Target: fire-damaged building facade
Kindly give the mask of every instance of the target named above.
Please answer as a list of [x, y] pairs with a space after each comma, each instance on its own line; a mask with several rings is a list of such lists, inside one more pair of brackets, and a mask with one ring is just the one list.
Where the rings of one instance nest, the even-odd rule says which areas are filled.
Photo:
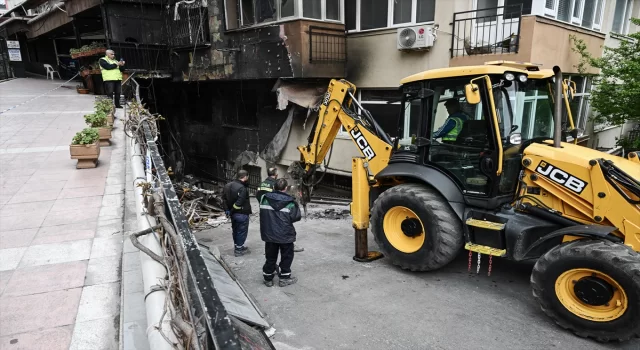
[[[240, 165], [250, 171], [250, 184], [256, 186], [266, 174], [267, 166], [281, 166], [282, 175], [292, 160], [285, 157], [300, 144], [305, 143], [315, 118], [314, 112], [331, 78], [344, 78], [346, 74], [346, 38], [342, 0], [210, 0], [205, 3], [184, 1], [171, 5], [171, 31], [179, 35], [170, 38], [171, 79], [155, 79], [143, 98], [150, 107], [166, 117], [164, 142], [169, 161], [177, 175], [192, 174], [197, 176], [221, 179], [230, 179]], [[152, 81], [140, 83], [146, 87]]]

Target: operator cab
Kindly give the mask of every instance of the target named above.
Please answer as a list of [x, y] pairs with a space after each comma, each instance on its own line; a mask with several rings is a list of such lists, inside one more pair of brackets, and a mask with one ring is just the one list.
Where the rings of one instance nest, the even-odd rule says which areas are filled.
[[[554, 122], [553, 113], [553, 74], [550, 70], [541, 72], [536, 65], [501, 61], [486, 64], [482, 66], [444, 68], [424, 72], [403, 79], [401, 89], [403, 93], [402, 108], [399, 119], [399, 139], [390, 163], [403, 162], [413, 162], [439, 170], [455, 182], [465, 197], [467, 203], [486, 208], [495, 208], [511, 200], [518, 184], [523, 148], [532, 142], [540, 142], [553, 137]], [[415, 91], [424, 91], [418, 95]]]

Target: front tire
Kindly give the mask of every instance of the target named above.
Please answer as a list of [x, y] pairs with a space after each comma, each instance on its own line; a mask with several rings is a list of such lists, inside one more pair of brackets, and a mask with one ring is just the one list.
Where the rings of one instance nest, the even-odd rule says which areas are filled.
[[393, 264], [412, 271], [430, 271], [438, 269], [446, 265], [454, 259], [461, 249], [464, 241], [461, 222], [446, 200], [435, 189], [419, 184], [402, 184], [391, 188], [381, 194], [373, 205], [371, 220], [372, 231], [375, 239], [380, 248]]
[[607, 241], [579, 240], [562, 244], [552, 249], [537, 261], [531, 276], [531, 283], [534, 297], [538, 300], [543, 311], [560, 326], [582, 337], [588, 337], [603, 342], [616, 340], [623, 341], [640, 336], [640, 254], [622, 245]]

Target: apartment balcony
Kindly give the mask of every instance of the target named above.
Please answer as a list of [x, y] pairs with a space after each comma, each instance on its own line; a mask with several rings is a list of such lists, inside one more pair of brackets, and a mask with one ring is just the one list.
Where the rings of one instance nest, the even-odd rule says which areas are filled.
[[345, 76], [347, 55], [346, 50], [346, 39], [344, 24], [301, 19], [290, 20], [236, 28], [231, 30], [225, 30], [222, 24], [212, 27], [212, 40], [210, 50], [197, 51], [192, 59], [187, 55], [192, 51], [178, 52], [180, 56], [179, 71], [184, 72], [182, 80], [236, 80], [286, 78], [332, 78]]
[[[570, 35], [574, 35], [585, 42], [588, 51], [595, 57], [600, 57], [606, 34], [576, 26], [550, 18], [534, 15], [523, 14], [521, 5], [506, 6], [454, 13], [452, 25], [454, 29], [452, 33], [450, 66], [481, 65], [488, 61], [503, 60], [530, 62], [540, 64], [547, 69], [557, 65], [565, 72], [577, 72], [576, 67], [579, 62], [579, 55], [571, 50], [573, 45], [570, 39]], [[594, 69], [585, 73], [598, 73]]]

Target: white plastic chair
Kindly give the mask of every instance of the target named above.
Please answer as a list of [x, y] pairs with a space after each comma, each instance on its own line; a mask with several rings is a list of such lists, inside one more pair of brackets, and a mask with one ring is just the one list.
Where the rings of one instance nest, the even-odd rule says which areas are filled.
[[54, 73], [57, 74], [60, 79], [61, 79], [61, 77], [58, 71], [54, 70], [51, 65], [47, 64], [43, 64], [46, 69], [47, 75], [47, 80], [49, 79], [49, 75], [53, 81], [54, 77], [53, 76]]

